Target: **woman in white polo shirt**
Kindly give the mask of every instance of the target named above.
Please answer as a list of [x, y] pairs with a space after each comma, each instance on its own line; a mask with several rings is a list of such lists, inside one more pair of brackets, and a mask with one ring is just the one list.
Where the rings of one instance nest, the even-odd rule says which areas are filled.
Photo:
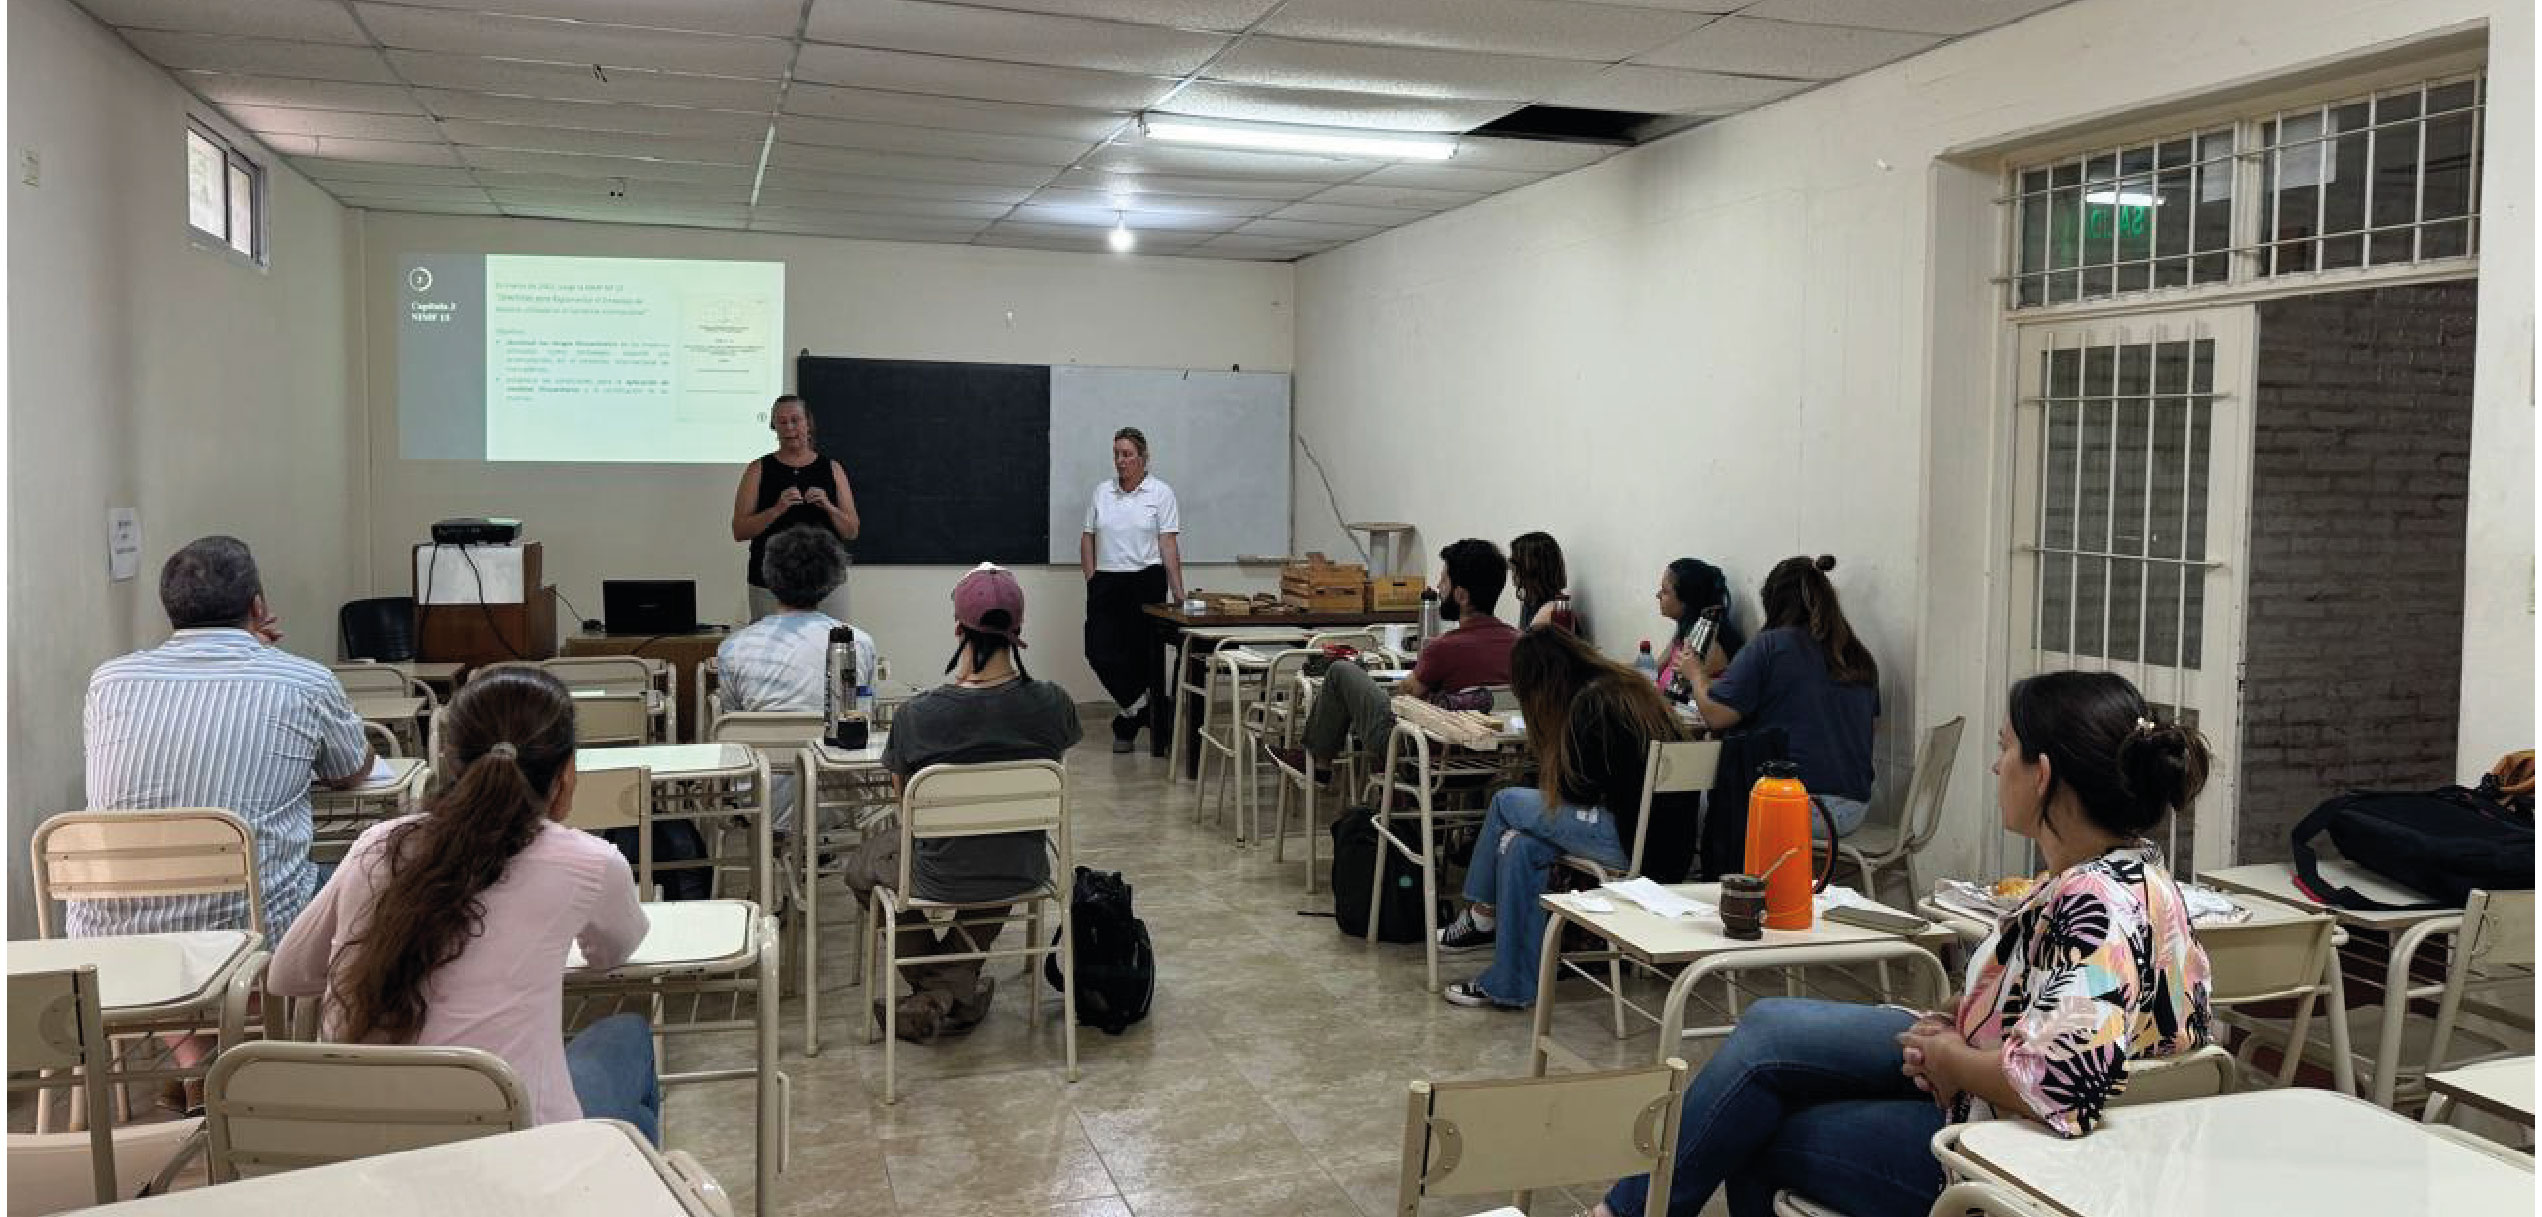
[[1148, 442], [1139, 429], [1125, 426], [1113, 436], [1112, 449], [1116, 477], [1095, 486], [1080, 543], [1081, 566], [1088, 581], [1085, 638], [1087, 662], [1121, 709], [1113, 721], [1114, 753], [1128, 753], [1142, 724], [1153, 722], [1152, 749], [1156, 755], [1165, 755], [1168, 725], [1161, 716], [1167, 692], [1154, 644], [1156, 631], [1143, 606], [1181, 600], [1184, 587], [1178, 544], [1179, 507], [1172, 488], [1148, 473]]

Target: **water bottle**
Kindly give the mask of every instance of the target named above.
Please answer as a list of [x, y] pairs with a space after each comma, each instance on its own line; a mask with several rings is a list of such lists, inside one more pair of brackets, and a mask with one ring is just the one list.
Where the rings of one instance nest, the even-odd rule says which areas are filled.
[[837, 748], [860, 749], [866, 745], [870, 720], [870, 688], [862, 683], [867, 678], [859, 671], [852, 628], [842, 625], [829, 630], [825, 653], [824, 707], [827, 726], [827, 742]]
[[[1719, 606], [1712, 606], [1702, 611], [1688, 631], [1684, 643], [1686, 653], [1694, 657], [1694, 662], [1701, 663], [1718, 630], [1721, 610]], [[1688, 672], [1681, 667], [1672, 671], [1668, 694], [1671, 700], [1681, 704], [1692, 702], [1694, 687]]]
[[1656, 685], [1658, 672], [1658, 665], [1655, 659], [1652, 642], [1646, 639], [1640, 642], [1638, 653], [1634, 661], [1634, 668], [1647, 680]]
[[1439, 594], [1436, 587], [1422, 589], [1421, 597], [1419, 639], [1424, 644], [1437, 637], [1440, 631]]

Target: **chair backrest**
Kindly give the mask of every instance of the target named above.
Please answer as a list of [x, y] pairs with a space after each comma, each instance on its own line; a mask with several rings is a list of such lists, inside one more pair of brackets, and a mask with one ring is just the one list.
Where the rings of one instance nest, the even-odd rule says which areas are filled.
[[7, 1029], [9, 1092], [78, 1086], [85, 1091], [89, 1119], [88, 1152], [97, 1204], [106, 1204], [118, 1199], [107, 1073], [115, 1052], [104, 1031], [97, 976], [93, 965], [74, 969], [9, 976]]
[[532, 1126], [532, 1110], [524, 1087], [508, 1065], [490, 1053], [470, 1048], [254, 1041], [227, 1049], [214, 1063], [206, 1087], [211, 1173], [215, 1183], [526, 1129]]
[[2112, 1107], [2136, 1106], [2194, 1098], [2205, 1098], [2233, 1092], [2236, 1067], [2233, 1055], [2222, 1047], [2211, 1043], [2178, 1057], [2133, 1059], [2128, 1062], [2126, 1088], [2109, 1100]]
[[900, 830], [903, 835], [898, 892], [911, 894], [911, 869], [917, 840], [955, 838], [1017, 832], [1045, 832], [1055, 844], [1063, 843], [1067, 827], [1067, 782], [1062, 764], [1044, 759], [974, 764], [939, 764], [925, 767], [905, 782], [900, 803]]
[[640, 695], [654, 687], [652, 669], [643, 658], [635, 656], [564, 656], [542, 660], [537, 664], [571, 689], [636, 694]]
[[1379, 643], [1373, 631], [1361, 629], [1322, 632], [1311, 635], [1302, 645], [1305, 650], [1318, 651], [1329, 645], [1339, 645], [1352, 647], [1364, 651], [1374, 650]]
[[1512, 685], [1494, 685], [1488, 687], [1492, 700], [1490, 713], [1503, 716], [1521, 711], [1522, 707]]
[[640, 745], [648, 741], [652, 717], [645, 697], [637, 693], [601, 693], [573, 697], [578, 746]]
[[1964, 1181], [1946, 1187], [1929, 1210], [1928, 1217], [2045, 1217], [2043, 1210], [2017, 1194], [1991, 1183]]
[[2531, 967], [2535, 961], [2535, 901], [2533, 891], [2475, 890], [2467, 902], [2464, 920], [2465, 945], [2463, 955], [2472, 971], [2488, 972], [2511, 967]]
[[400, 669], [375, 663], [348, 663], [330, 665], [330, 671], [349, 695], [376, 695], [411, 696], [410, 678]]
[[826, 717], [820, 712], [766, 711], [733, 711], [716, 718], [709, 730], [709, 741], [741, 743], [776, 753], [821, 741], [826, 731]]
[[365, 737], [376, 755], [382, 757], [398, 757], [402, 755], [401, 747], [394, 732], [382, 723], [370, 721], [364, 721], [362, 727]]
[[1642, 796], [1630, 863], [1630, 875], [1639, 877], [1643, 872], [1644, 851], [1652, 821], [1652, 805], [1657, 795], [1709, 791], [1715, 783], [1722, 746], [1719, 740], [1670, 741], [1654, 740], [1648, 746]]
[[649, 768], [641, 767], [579, 770], [565, 821], [568, 827], [595, 832], [644, 826], [649, 821], [651, 785]]
[[1398, 1217], [1417, 1217], [1423, 1196], [1513, 1192], [1649, 1173], [1654, 1195], [1664, 1196], [1674, 1167], [1675, 1130], [1687, 1077], [1687, 1065], [1674, 1057], [1662, 1063], [1617, 1071], [1477, 1081], [1411, 1083], [1397, 1203]]
[[2335, 919], [2326, 913], [2309, 913], [2289, 920], [2199, 927], [2194, 933], [2211, 962], [2210, 1004], [2219, 1007], [2280, 1000], [2325, 988], [2326, 966], [2337, 929]]
[[413, 597], [379, 597], [347, 601], [339, 610], [339, 645], [345, 658], [402, 663], [416, 658], [416, 609]]
[[1908, 791], [1900, 815], [1900, 842], [1910, 852], [1923, 850], [1938, 832], [1943, 803], [1956, 761], [1966, 719], [1962, 715], [1928, 729], [1920, 745]]
[[244, 895], [249, 912], [247, 929], [264, 932], [263, 909], [250, 830], [238, 817], [218, 808], [79, 810], [58, 814], [39, 825], [32, 839], [37, 921], [40, 937], [53, 937], [52, 906], [54, 902], [229, 894]]

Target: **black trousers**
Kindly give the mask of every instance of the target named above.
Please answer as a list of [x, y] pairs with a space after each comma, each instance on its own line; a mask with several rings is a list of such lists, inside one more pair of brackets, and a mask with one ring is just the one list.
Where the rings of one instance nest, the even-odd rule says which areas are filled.
[[1109, 696], [1125, 710], [1146, 694], [1149, 710], [1145, 721], [1155, 729], [1154, 748], [1163, 755], [1171, 726], [1171, 703], [1160, 653], [1161, 637], [1158, 622], [1143, 611], [1146, 605], [1166, 602], [1169, 589], [1167, 572], [1161, 564], [1133, 572], [1096, 572], [1088, 581], [1085, 621], [1085, 656]]

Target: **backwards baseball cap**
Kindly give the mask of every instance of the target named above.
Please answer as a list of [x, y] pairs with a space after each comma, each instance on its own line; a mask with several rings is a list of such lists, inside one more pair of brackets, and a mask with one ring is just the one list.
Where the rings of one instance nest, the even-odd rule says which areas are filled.
[[[965, 628], [1004, 637], [1017, 647], [1025, 646], [1021, 636], [1025, 604], [1024, 595], [1013, 573], [992, 563], [984, 562], [965, 575], [954, 590], [953, 597], [957, 621]], [[993, 613], [1004, 613], [1002, 621], [993, 623], [989, 619]]]

